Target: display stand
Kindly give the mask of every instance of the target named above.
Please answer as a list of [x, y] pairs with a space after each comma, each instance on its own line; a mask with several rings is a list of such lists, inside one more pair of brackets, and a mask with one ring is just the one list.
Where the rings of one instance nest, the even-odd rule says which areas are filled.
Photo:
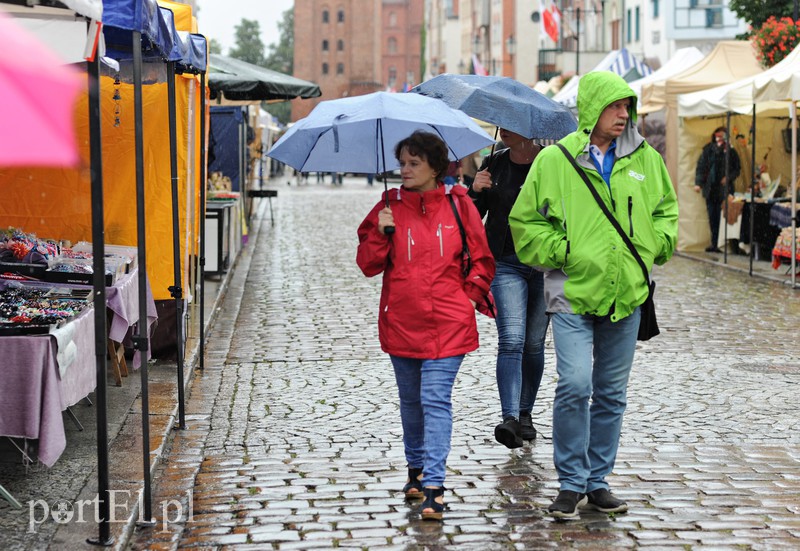
[[205, 226], [206, 239], [204, 252], [206, 261], [205, 275], [220, 275], [228, 269], [230, 261], [231, 247], [231, 219], [233, 212], [234, 201], [207, 203]]

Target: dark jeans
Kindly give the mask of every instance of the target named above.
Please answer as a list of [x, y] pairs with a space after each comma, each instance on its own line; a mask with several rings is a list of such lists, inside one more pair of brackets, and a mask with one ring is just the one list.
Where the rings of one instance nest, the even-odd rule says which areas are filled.
[[712, 196], [706, 199], [707, 211], [711, 235], [711, 247], [718, 247], [719, 228], [721, 219], [721, 205], [722, 201], [721, 198]]

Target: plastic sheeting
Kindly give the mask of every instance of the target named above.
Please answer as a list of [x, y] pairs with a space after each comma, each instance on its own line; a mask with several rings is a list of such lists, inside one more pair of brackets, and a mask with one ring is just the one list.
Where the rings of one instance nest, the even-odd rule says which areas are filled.
[[[621, 76], [627, 81], [632, 81], [648, 75], [652, 73], [652, 69], [647, 65], [639, 60], [629, 52], [625, 47], [619, 50], [613, 50], [590, 71], [611, 71]], [[552, 99], [571, 108], [576, 106], [578, 88], [580, 76], [576, 75], [556, 94], [554, 95]]]

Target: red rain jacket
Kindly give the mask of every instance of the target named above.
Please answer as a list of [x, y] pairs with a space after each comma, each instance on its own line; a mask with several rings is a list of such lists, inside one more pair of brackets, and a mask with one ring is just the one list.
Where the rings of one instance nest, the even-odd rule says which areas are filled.
[[[467, 235], [467, 241], [473, 266], [465, 281], [461, 271], [462, 237], [444, 186], [440, 184], [438, 188], [421, 194], [400, 188], [390, 190], [384, 194], [384, 199], [373, 208], [358, 228], [359, 244], [357, 254], [357, 264], [368, 278], [384, 272], [379, 317], [379, 334], [382, 350], [391, 355], [419, 359], [435, 359], [465, 354], [479, 348], [475, 311], [469, 299], [481, 305], [486, 303], [495, 270], [495, 262], [488, 245], [480, 216], [462, 185], [452, 186], [451, 191]], [[397, 231], [389, 237], [378, 232], [378, 212], [384, 208], [387, 193]]]

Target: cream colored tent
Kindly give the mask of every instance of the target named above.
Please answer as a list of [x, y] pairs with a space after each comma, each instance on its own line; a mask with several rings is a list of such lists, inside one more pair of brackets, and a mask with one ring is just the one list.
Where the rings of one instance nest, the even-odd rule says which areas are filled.
[[[762, 72], [750, 43], [743, 41], [720, 41], [705, 58], [677, 75], [666, 80], [645, 85], [642, 90], [642, 105], [639, 112], [646, 113], [666, 109], [666, 164], [678, 196], [680, 207], [678, 250], [703, 250], [708, 244], [708, 222], [703, 198], [693, 191], [694, 177], [694, 165], [687, 155], [689, 147], [696, 149], [698, 144], [680, 144], [677, 102], [677, 95], [706, 89], [728, 83]], [[696, 161], [699, 151], [692, 150], [690, 156]], [[700, 143], [705, 141], [700, 133]]]
[[[760, 164], [766, 156], [768, 171], [773, 179], [780, 177], [783, 182], [791, 181], [791, 157], [784, 148], [782, 131], [788, 123], [789, 102], [771, 100], [767, 97], [755, 98], [755, 82], [773, 82], [797, 71], [800, 64], [800, 45], [778, 64], [757, 74], [721, 86], [678, 96], [678, 113], [682, 120], [679, 131], [680, 147], [685, 150], [687, 163], [691, 166], [699, 156], [701, 147], [707, 142], [713, 129], [724, 124], [726, 113], [732, 113], [731, 126], [737, 128], [739, 133], [748, 136], [746, 130], [751, 126], [754, 106], [756, 118], [756, 162]], [[742, 166], [752, 167], [750, 163], [743, 161]]]
[[[799, 145], [797, 137], [797, 118], [796, 102], [800, 100], [800, 68], [797, 63], [786, 65], [780, 63], [782, 69], [758, 77], [754, 82], [753, 92], [755, 102], [779, 101], [784, 100], [784, 105], [788, 107], [792, 123], [791, 158], [791, 189], [790, 193], [792, 200], [791, 204], [792, 212], [796, 212], [797, 206], [797, 149]], [[797, 254], [797, 227], [796, 218], [792, 220], [792, 251], [791, 262], [792, 286], [795, 287], [797, 282], [796, 258]]]

